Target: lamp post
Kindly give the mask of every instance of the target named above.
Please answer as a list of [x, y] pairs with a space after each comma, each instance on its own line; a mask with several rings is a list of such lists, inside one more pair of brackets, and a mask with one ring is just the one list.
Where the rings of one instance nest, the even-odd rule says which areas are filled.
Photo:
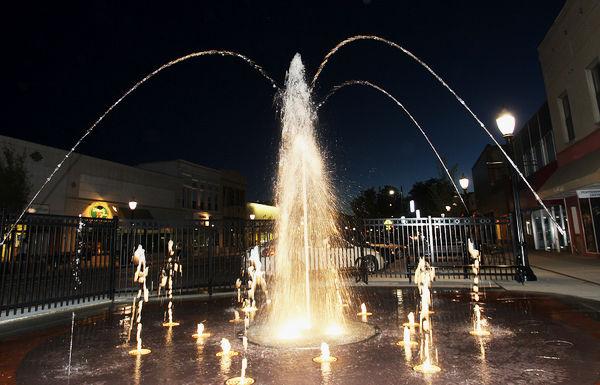
[[[469, 180], [463, 173], [460, 179], [459, 178], [459, 183], [463, 191], [465, 204], [468, 206], [468, 194], [467, 190], [469, 186]], [[467, 212], [464, 214], [468, 215], [468, 210], [466, 208]]]
[[134, 217], [134, 212], [136, 208], [138, 203], [134, 200], [136, 199], [132, 199], [132, 200], [128, 202], [129, 207], [131, 212], [131, 218], [133, 221]]
[[[513, 198], [514, 217], [513, 238], [516, 242], [516, 249], [517, 281], [521, 282], [528, 281], [534, 281], [538, 280], [529, 264], [527, 250], [524, 236], [521, 211], [518, 181], [518, 177], [513, 168], [509, 166], [510, 172], [511, 186]], [[504, 111], [497, 117], [496, 121], [498, 128], [502, 135], [506, 140], [509, 157], [514, 158], [514, 151], [512, 139], [515, 127], [515, 118], [509, 111]]]

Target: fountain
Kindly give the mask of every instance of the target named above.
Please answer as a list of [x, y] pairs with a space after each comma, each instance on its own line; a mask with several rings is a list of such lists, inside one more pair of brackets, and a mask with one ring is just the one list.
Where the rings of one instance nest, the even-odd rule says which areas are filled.
[[238, 377], [231, 378], [226, 381], [225, 384], [228, 385], [249, 385], [254, 383], [256, 381], [252, 378], [246, 376], [247, 364], [247, 358], [244, 357], [241, 362], [241, 375]]
[[227, 338], [222, 338], [220, 344], [222, 350], [220, 352], [216, 353], [216, 356], [225, 358], [229, 358], [233, 356], [237, 356], [239, 354], [238, 352], [231, 349], [231, 344]]
[[[141, 245], [138, 245], [133, 257], [133, 262], [137, 266], [134, 275], [134, 282], [138, 283], [140, 287], [139, 287], [137, 295], [133, 301], [131, 316], [136, 318], [137, 327], [136, 336], [137, 345], [135, 349], [129, 351], [129, 355], [143, 355], [148, 354], [152, 351], [149, 349], [142, 348], [142, 339], [141, 335], [142, 329], [142, 315], [143, 303], [148, 301], [148, 290], [145, 282], [149, 272], [149, 267], [146, 266], [145, 252]], [[133, 327], [133, 323], [130, 323], [129, 336]]]
[[442, 370], [440, 367], [434, 364], [431, 358], [431, 350], [433, 346], [433, 337], [432, 324], [430, 318], [430, 313], [431, 293], [430, 289], [432, 282], [435, 278], [435, 269], [426, 262], [424, 258], [420, 258], [418, 265], [415, 271], [414, 279], [419, 291], [421, 299], [419, 312], [421, 337], [421, 354], [422, 360], [421, 364], [414, 366], [413, 370], [427, 374], [437, 373]]
[[196, 333], [192, 335], [193, 338], [200, 339], [207, 338], [211, 336], [211, 334], [206, 332], [205, 331], [205, 327], [203, 323], [202, 322], [197, 324], [197, 328]]
[[474, 306], [474, 326], [473, 330], [470, 331], [470, 334], [477, 336], [489, 336], [490, 332], [483, 327], [487, 324], [486, 320], [482, 318], [480, 306], [476, 303]]
[[[319, 342], [327, 338], [333, 344], [355, 342], [366, 338], [375, 333], [372, 326], [347, 320], [342, 303], [348, 303], [348, 293], [327, 251], [341, 242], [337, 226], [337, 206], [328, 173], [323, 160], [322, 152], [317, 143], [315, 130], [316, 114], [311, 98], [311, 93], [305, 79], [304, 67], [298, 53], [292, 60], [286, 79], [286, 86], [281, 95], [281, 112], [282, 132], [275, 194], [280, 213], [275, 227], [276, 237], [275, 254], [273, 258], [274, 275], [270, 284], [271, 289], [270, 304], [260, 315], [260, 322], [248, 330], [248, 338], [257, 343], [272, 346], [318, 346]], [[256, 307], [252, 301], [251, 308]]]
[[402, 325], [408, 327], [411, 329], [413, 329], [416, 327], [420, 327], [420, 324], [415, 322], [415, 317], [414, 312], [409, 312], [407, 318], [408, 318], [408, 322], [406, 322]]
[[337, 361], [336, 357], [331, 355], [329, 346], [326, 342], [322, 342], [320, 348], [320, 352], [321, 352], [319, 356], [313, 358], [314, 362], [323, 364], [324, 363], [329, 363]]
[[238, 311], [236, 310], [234, 310], [234, 318], [228, 321], [231, 323], [240, 323], [244, 321], [240, 318], [240, 315]]
[[182, 275], [182, 269], [179, 260], [179, 253], [176, 254], [173, 248], [173, 241], [169, 239], [167, 253], [166, 264], [161, 273], [161, 278], [158, 290], [158, 294], [160, 297], [160, 291], [161, 287], [166, 287], [166, 295], [169, 300], [165, 317], [167, 319], [162, 325], [167, 327], [178, 326], [178, 322], [173, 321], [173, 279], [174, 271]]

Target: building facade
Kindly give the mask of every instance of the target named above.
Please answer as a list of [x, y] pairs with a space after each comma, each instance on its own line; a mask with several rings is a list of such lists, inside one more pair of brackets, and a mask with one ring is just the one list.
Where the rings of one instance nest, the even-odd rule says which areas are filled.
[[[512, 156], [520, 171], [532, 186], [536, 190], [545, 183], [556, 169], [556, 157], [553, 131], [548, 104], [544, 103], [532, 117], [516, 130], [511, 144], [503, 145], [505, 151]], [[512, 170], [507, 163], [498, 146], [487, 144], [472, 169], [478, 210], [479, 214], [500, 217], [509, 215], [514, 209], [511, 180]], [[562, 235], [553, 225], [548, 215], [518, 177], [518, 186], [526, 240], [529, 247], [539, 250], [565, 251], [569, 246], [569, 237]], [[566, 227], [566, 211], [562, 200], [544, 200], [544, 203], [561, 226]]]
[[[213, 169], [182, 160], [141, 164], [137, 166], [130, 166], [81, 154], [75, 152], [65, 162], [35, 200], [29, 211], [44, 214], [69, 215], [82, 215], [88, 217], [150, 219], [162, 220], [241, 218], [246, 217], [245, 198], [246, 181], [238, 172]], [[48, 176], [66, 154], [65, 150], [0, 135], [0, 148], [10, 148], [18, 155], [23, 154], [30, 183], [32, 196], [43, 184]], [[139, 204], [133, 212], [129, 207], [129, 201], [135, 201]]]
[[554, 130], [554, 139], [556, 151], [556, 164], [554, 172], [537, 190], [544, 200], [562, 201], [568, 220], [568, 228], [574, 253], [600, 255], [600, 2], [593, 0], [568, 0], [538, 48], [548, 101], [550, 116]]

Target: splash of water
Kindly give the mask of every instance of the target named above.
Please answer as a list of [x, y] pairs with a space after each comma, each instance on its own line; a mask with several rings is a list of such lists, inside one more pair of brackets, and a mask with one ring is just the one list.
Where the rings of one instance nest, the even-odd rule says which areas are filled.
[[421, 298], [421, 302], [419, 311], [420, 323], [420, 328], [422, 339], [421, 351], [422, 363], [414, 367], [414, 370], [425, 373], [433, 373], [441, 371], [440, 367], [434, 364], [431, 355], [431, 350], [433, 347], [433, 329], [430, 317], [431, 291], [430, 289], [432, 282], [435, 278], [435, 268], [429, 265], [424, 258], [420, 258], [418, 265], [415, 272], [414, 280], [418, 287]]
[[335, 86], [318, 105], [316, 109], [320, 109], [322, 105], [324, 105], [331, 96], [341, 89], [348, 86], [357, 85], [370, 87], [382, 93], [396, 103], [404, 112], [419, 130], [433, 151], [446, 173], [450, 182], [454, 188], [467, 213], [469, 213], [468, 207], [464, 201], [462, 195], [454, 181], [445, 162], [444, 161], [426, 133], [410, 112], [406, 109], [404, 105], [387, 91], [379, 86], [368, 81], [360, 80], [350, 80]]
[[173, 249], [174, 242], [169, 239], [167, 250], [167, 256], [165, 268], [161, 271], [161, 280], [159, 285], [158, 294], [160, 295], [160, 287], [166, 287], [166, 295], [169, 301], [167, 307], [166, 317], [167, 319], [163, 324], [163, 326], [178, 326], [179, 323], [173, 321], [173, 289], [174, 273], [178, 273], [182, 276], [182, 270], [179, 258], [179, 253], [176, 253]]
[[271, 301], [266, 321], [270, 328], [281, 337], [300, 336], [305, 330], [326, 328], [331, 325], [345, 325], [345, 320], [338, 293], [347, 299], [347, 294], [336, 269], [329, 259], [327, 252], [328, 247], [337, 243], [339, 236], [337, 229], [336, 204], [329, 176], [324, 164], [315, 131], [316, 113], [305, 77], [304, 67], [298, 53], [292, 60], [286, 79], [286, 86], [281, 96], [281, 111], [282, 133], [275, 194], [280, 213], [276, 226], [277, 239]]
[[[137, 330], [136, 331], [136, 349], [129, 351], [129, 355], [144, 355], [152, 352], [148, 349], [142, 348], [142, 317], [143, 303], [148, 301], [148, 295], [149, 293], [146, 285], [147, 277], [149, 273], [149, 268], [146, 264], [145, 251], [139, 244], [133, 256], [134, 263], [137, 265], [134, 275], [134, 282], [139, 284], [139, 289], [137, 295], [133, 300], [132, 313], [132, 317], [136, 317]], [[131, 322], [130, 327], [134, 326]], [[131, 333], [131, 328], [130, 329], [129, 334]]]
[[76, 142], [45, 180], [41, 186], [36, 192], [11, 226], [9, 230], [4, 234], [0, 243], [0, 247], [4, 244], [6, 240], [34, 202], [42, 191], [53, 178], [65, 162], [80, 145], [86, 137], [90, 135], [102, 120], [118, 105], [141, 85], [155, 76], [162, 71], [174, 65], [188, 60], [194, 58], [205, 56], [211, 56], [234, 57], [239, 59], [248, 64], [272, 84], [273, 88], [277, 89], [278, 87], [276, 83], [262, 67], [246, 56], [233, 51], [223, 50], [205, 50], [191, 53], [167, 62], [145, 76], [137, 82], [104, 111], [84, 133]]
[[70, 339], [69, 351], [68, 362], [68, 372], [67, 374], [68, 378], [68, 382], [70, 382], [71, 367], [72, 361], [73, 338], [74, 330], [75, 317], [75, 313], [73, 311], [72, 314], [71, 332]]
[[565, 229], [560, 226], [550, 211], [519, 169], [515, 163], [500, 144], [494, 136], [485, 125], [460, 96], [426, 63], [410, 51], [396, 43], [378, 36], [370, 35], [358, 35], [343, 40], [327, 53], [324, 59], [319, 66], [311, 84], [311, 88], [314, 88], [317, 81], [326, 64], [336, 52], [344, 46], [355, 41], [366, 40], [378, 41], [399, 50], [409, 57], [414, 60], [432, 75], [441, 84], [447, 89], [475, 120], [484, 131], [492, 140], [496, 144], [503, 155], [533, 195], [537, 201], [546, 212], [552, 222], [564, 237], [566, 234]]

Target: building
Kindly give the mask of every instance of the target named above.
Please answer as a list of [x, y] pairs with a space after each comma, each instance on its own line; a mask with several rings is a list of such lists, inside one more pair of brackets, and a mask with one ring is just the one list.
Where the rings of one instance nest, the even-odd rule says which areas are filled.
[[487, 144], [483, 150], [472, 168], [473, 187], [478, 215], [497, 217], [505, 215], [511, 211], [511, 207], [510, 203], [512, 199], [508, 170], [502, 154], [497, 145]]
[[[512, 140], [512, 147], [505, 143], [504, 150], [512, 156], [519, 169], [535, 190], [542, 186], [557, 168], [553, 130], [548, 103], [544, 103], [528, 121], [517, 129]], [[499, 217], [505, 216], [514, 211], [511, 181], [510, 176], [512, 172], [498, 146], [487, 144], [472, 169], [473, 179], [479, 214]], [[553, 226], [547, 214], [519, 178], [518, 184], [526, 241], [531, 249], [563, 251], [569, 247], [569, 238], [563, 235]], [[561, 226], [566, 227], [566, 211], [561, 200], [549, 199], [543, 201]]]
[[556, 151], [556, 161], [555, 172], [536, 190], [544, 200], [562, 201], [568, 216], [569, 232], [574, 253], [600, 255], [600, 2], [593, 0], [567, 0], [565, 5], [542, 41], [538, 49], [546, 90], [551, 121], [554, 128], [554, 140]]
[[[247, 182], [238, 172], [217, 170], [182, 160], [148, 163], [135, 166], [130, 166], [81, 154], [75, 152], [65, 162], [31, 206], [30, 212], [63, 215], [82, 215], [88, 217], [112, 218], [116, 216], [126, 218], [166, 220], [183, 219], [201, 219], [246, 218], [245, 191]], [[33, 194], [40, 188], [48, 176], [66, 154], [64, 150], [0, 135], [0, 148], [7, 147], [19, 154], [24, 154]], [[128, 203], [134, 199], [139, 204], [134, 211], [130, 210]]]

